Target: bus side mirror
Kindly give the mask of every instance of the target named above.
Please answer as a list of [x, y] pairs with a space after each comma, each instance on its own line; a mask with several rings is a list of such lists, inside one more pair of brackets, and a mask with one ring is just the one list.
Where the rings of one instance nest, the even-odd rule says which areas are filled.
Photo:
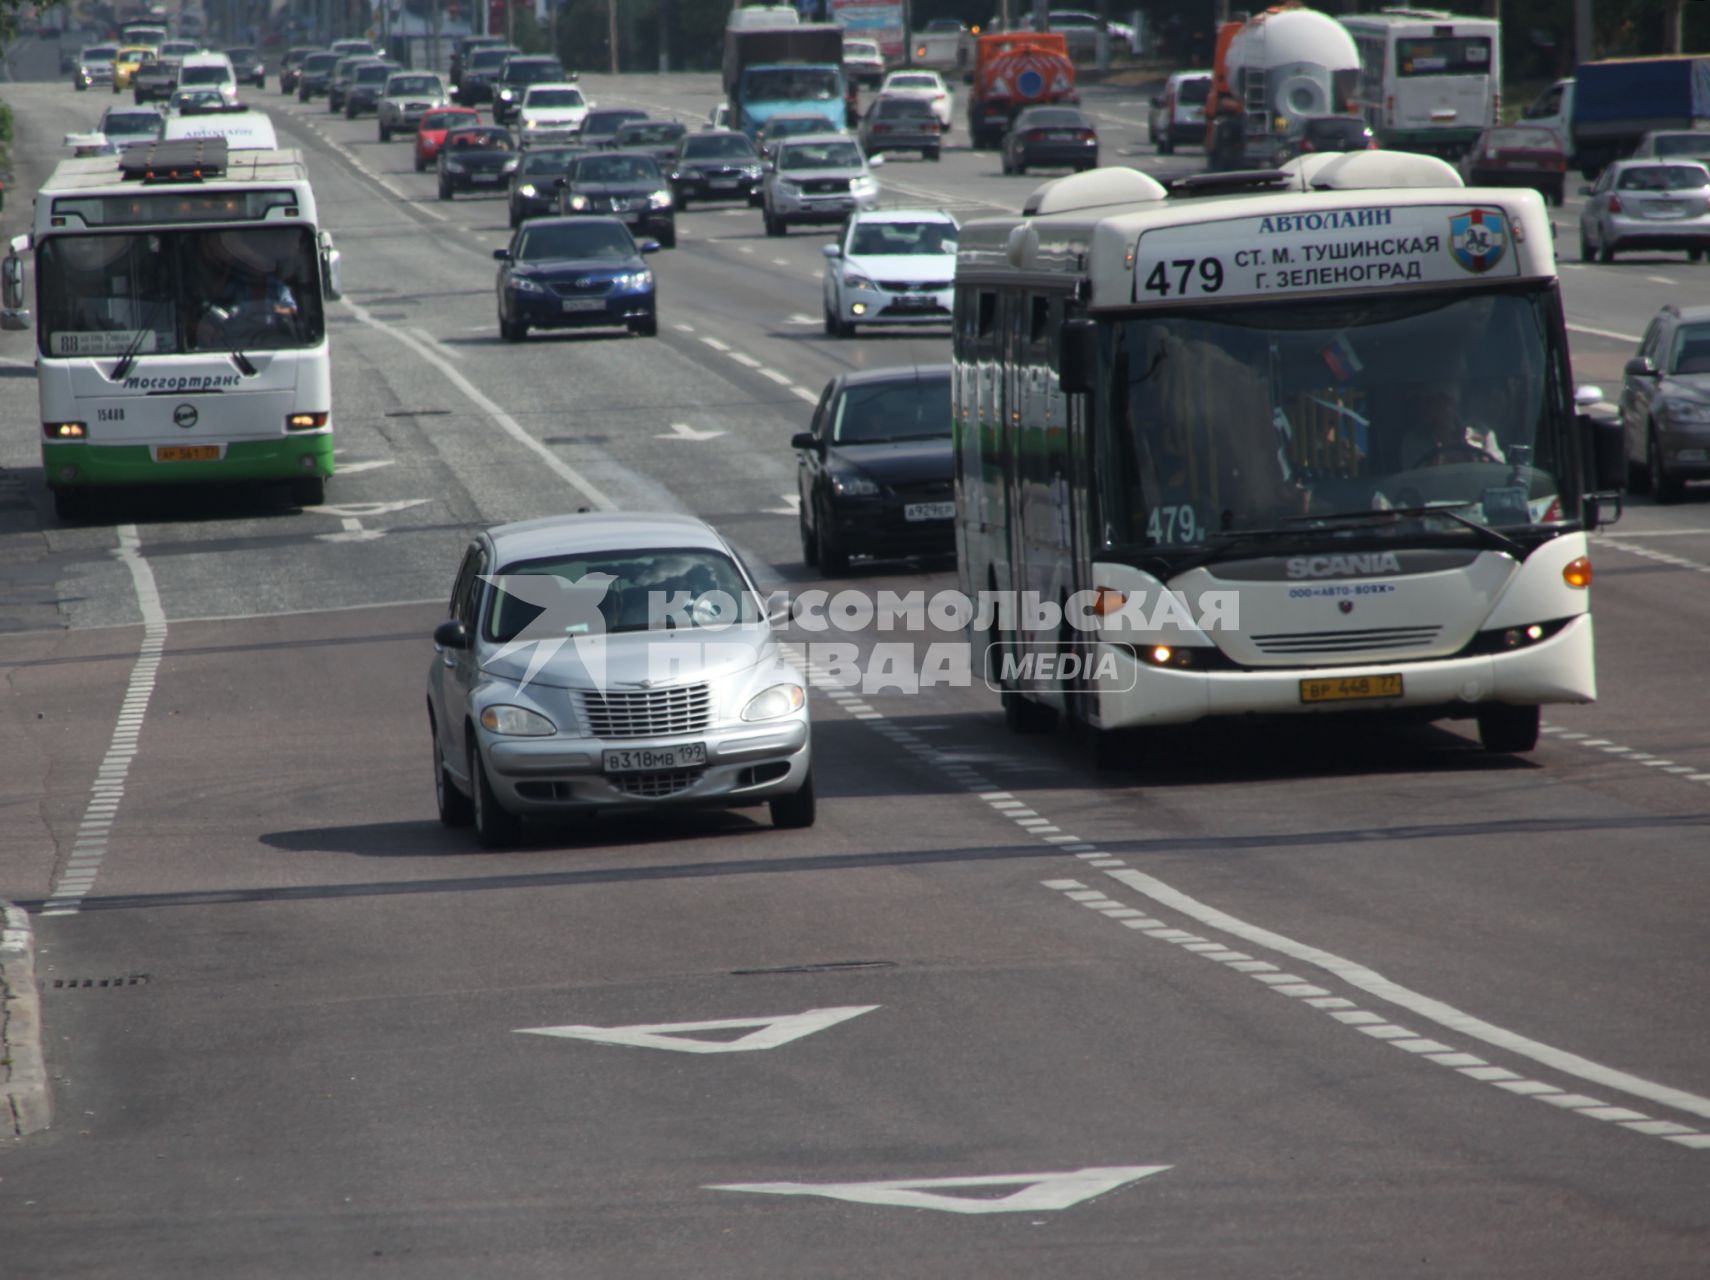
[[1059, 374], [1059, 387], [1066, 394], [1091, 394], [1097, 381], [1097, 332], [1094, 322], [1084, 319], [1071, 319], [1064, 323], [1060, 333]]
[[22, 260], [15, 254], [8, 254], [0, 268], [0, 329], [11, 331], [28, 329], [31, 322], [30, 312], [24, 307], [25, 300], [23, 266]]
[[322, 293], [325, 300], [336, 301], [342, 297], [342, 288], [340, 274], [340, 253], [333, 245], [330, 233], [323, 231], [318, 234], [322, 271]]
[[1617, 521], [1623, 512], [1623, 492], [1627, 479], [1627, 465], [1624, 427], [1619, 418], [1600, 418], [1581, 413], [1577, 418], [1590, 466], [1593, 489], [1585, 495], [1584, 522], [1588, 531]]

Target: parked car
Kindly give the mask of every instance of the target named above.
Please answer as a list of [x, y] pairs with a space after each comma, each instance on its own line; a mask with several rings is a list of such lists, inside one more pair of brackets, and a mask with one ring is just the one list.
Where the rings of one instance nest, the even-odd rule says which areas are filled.
[[1363, 117], [1351, 115], [1326, 115], [1322, 116], [1298, 116], [1289, 118], [1277, 146], [1273, 163], [1282, 164], [1299, 155], [1327, 152], [1343, 152], [1378, 149], [1378, 137]]
[[1685, 250], [1692, 261], [1701, 261], [1710, 245], [1710, 170], [1702, 163], [1685, 161], [1621, 160], [1606, 167], [1594, 185], [1579, 188], [1587, 198], [1580, 216], [1580, 253], [1583, 261], [1613, 262], [1618, 252], [1642, 250]]
[[757, 202], [763, 169], [752, 142], [740, 131], [710, 130], [684, 137], [668, 173], [677, 209], [686, 211], [692, 199], [705, 201], [742, 200], [752, 204]]
[[288, 49], [282, 58], [279, 75], [280, 94], [290, 94], [296, 91], [302, 63], [311, 55], [321, 51], [317, 46], [295, 46]]
[[762, 160], [771, 159], [780, 139], [787, 137], [825, 133], [827, 125], [824, 115], [816, 113], [801, 113], [781, 112], [768, 118], [758, 129], [755, 140]]
[[515, 122], [519, 139], [523, 146], [560, 145], [575, 140], [591, 106], [578, 86], [566, 83], [541, 83], [528, 86], [518, 109]]
[[[437, 812], [447, 827], [470, 826], [484, 847], [503, 846], [521, 835], [525, 820], [582, 819], [598, 811], [766, 805], [775, 827], [806, 828], [815, 818], [807, 681], [783, 654], [740, 557], [710, 526], [685, 514], [603, 513], [552, 516], [479, 532], [465, 551], [452, 588], [448, 619], [436, 628], [426, 683]], [[550, 647], [532, 644], [529, 628], [544, 612], [536, 599], [565, 598], [596, 641], [558, 637]], [[655, 601], [684, 600], [665, 626], [651, 626]], [[549, 228], [530, 222], [517, 237], [536, 237]], [[527, 578], [559, 579], [530, 590]]]
[[234, 68], [239, 85], [252, 85], [258, 88], [266, 88], [266, 64], [258, 48], [250, 46], [232, 46], [225, 51]]
[[826, 259], [822, 304], [826, 334], [840, 338], [853, 336], [857, 325], [947, 325], [951, 319], [959, 226], [949, 214], [936, 210], [884, 209], [853, 213], [835, 242], [823, 248]]
[[888, 151], [917, 150], [923, 159], [936, 161], [940, 158], [943, 128], [931, 102], [917, 97], [895, 97], [879, 96], [862, 119], [859, 128], [859, 139], [867, 155], [872, 156]]
[[583, 148], [571, 146], [545, 148], [533, 147], [524, 151], [510, 178], [509, 203], [509, 223], [513, 229], [529, 218], [547, 216], [556, 213], [559, 193], [575, 160], [588, 152]]
[[886, 558], [950, 555], [955, 551], [950, 372], [948, 365], [898, 367], [843, 373], [832, 379], [818, 403], [809, 430], [792, 436], [791, 447], [797, 452], [798, 526], [804, 562], [829, 578], [846, 574], [851, 556]]
[[1661, 309], [1647, 328], [1637, 353], [1625, 366], [1620, 410], [1633, 489], [1652, 492], [1660, 502], [1673, 502], [1684, 496], [1684, 483], [1691, 478], [1710, 478], [1710, 306], [1679, 307], [1671, 304]]
[[559, 191], [558, 212], [563, 215], [609, 215], [632, 227], [638, 235], [656, 237], [664, 248], [673, 248], [676, 243], [674, 200], [666, 178], [653, 158], [645, 152], [590, 151], [576, 159]]
[[1078, 108], [1062, 106], [1039, 106], [1027, 108], [1017, 114], [1002, 142], [1002, 167], [1005, 174], [1025, 174], [1029, 167], [1067, 167], [1075, 171], [1098, 167], [1099, 141], [1096, 127], [1090, 117]]
[[439, 200], [452, 200], [460, 190], [495, 190], [504, 188], [519, 159], [511, 131], [499, 126], [482, 125], [453, 128], [448, 132], [437, 158]]
[[885, 78], [879, 92], [880, 98], [899, 97], [919, 97], [930, 104], [941, 126], [941, 132], [948, 133], [952, 124], [954, 105], [954, 92], [937, 71], [905, 69], [893, 71]]
[[455, 129], [481, 124], [479, 113], [474, 108], [459, 106], [448, 106], [431, 111], [424, 115], [416, 133], [414, 151], [415, 172], [423, 172], [435, 162], [448, 133]]
[[763, 178], [761, 198], [765, 231], [770, 236], [786, 235], [791, 224], [840, 223], [853, 212], [877, 207], [880, 189], [872, 171], [885, 163], [883, 155], [867, 159], [857, 142], [845, 135], [821, 134], [781, 140], [774, 160]]
[[612, 140], [613, 150], [638, 151], [651, 155], [663, 171], [668, 171], [674, 162], [679, 147], [688, 130], [679, 121], [642, 120], [629, 122], [620, 126]]
[[883, 79], [886, 67], [886, 61], [878, 43], [874, 40], [859, 38], [845, 38], [843, 42], [843, 67], [846, 75], [858, 85], [866, 87], [877, 87]]
[[1151, 98], [1148, 116], [1149, 136], [1159, 154], [1168, 155], [1180, 144], [1204, 145], [1206, 126], [1205, 111], [1213, 84], [1213, 73], [1208, 70], [1178, 71], [1169, 76], [1162, 91]]
[[449, 98], [446, 85], [439, 75], [412, 71], [401, 71], [392, 73], [385, 82], [377, 107], [378, 140], [387, 143], [395, 132], [414, 133], [427, 113], [449, 106]]
[[1521, 124], [1486, 129], [1472, 146], [1460, 157], [1458, 167], [1464, 182], [1471, 186], [1504, 187], [1523, 187], [1536, 189], [1557, 207], [1563, 203], [1568, 162], [1567, 151], [1560, 134], [1549, 128]]
[[327, 93], [333, 71], [341, 60], [339, 56], [327, 51], [316, 51], [305, 56], [295, 71], [295, 93], [300, 103], [307, 103], [316, 96]]

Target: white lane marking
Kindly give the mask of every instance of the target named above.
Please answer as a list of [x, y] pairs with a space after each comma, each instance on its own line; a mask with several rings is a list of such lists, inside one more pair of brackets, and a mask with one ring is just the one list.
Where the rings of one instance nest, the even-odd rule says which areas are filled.
[[1606, 535], [1598, 538], [1597, 543], [1628, 554], [1672, 567], [1710, 574], [1710, 564], [1704, 563], [1646, 547], [1629, 545], [1618, 535]]
[[[699, 1054], [710, 1054], [769, 1050], [880, 1008], [876, 1005], [815, 1008], [798, 1014], [664, 1024], [647, 1024], [617, 1027], [575, 1025], [516, 1029], [517, 1033], [584, 1040], [607, 1045], [649, 1048]], [[705, 1031], [726, 1031], [752, 1027], [748, 1034], [729, 1040], [699, 1039], [682, 1033]]]
[[[778, 1195], [812, 1195], [857, 1203], [933, 1210], [970, 1215], [980, 1214], [1061, 1211], [1136, 1181], [1172, 1168], [1168, 1165], [1114, 1167], [1092, 1167], [1073, 1171], [843, 1183], [795, 1183], [709, 1184], [706, 1189]], [[1005, 1197], [944, 1195], [942, 1191], [1012, 1186], [1019, 1188]]]
[[737, 351], [730, 351], [725, 353], [734, 361], [748, 368], [759, 368], [761, 361], [745, 353]]
[[691, 333], [695, 332], [695, 328], [687, 323], [673, 323], [673, 328], [680, 332], [687, 333]]
[[1677, 764], [1673, 761], [1601, 738], [1592, 738], [1585, 734], [1565, 732], [1560, 725], [1545, 724], [1540, 727], [1542, 733], [1554, 736], [1556, 741], [1590, 749], [1611, 757], [1613, 761], [1624, 763], [1636, 763], [1642, 768], [1654, 768], [1666, 775], [1697, 783], [1710, 782], [1710, 773], [1698, 772], [1699, 766]]
[[757, 371], [763, 376], [784, 387], [793, 387], [793, 382], [788, 376], [770, 368], [760, 367]]
[[1653, 530], [1622, 530], [1617, 533], [1594, 535], [1597, 541], [1609, 540], [1622, 541], [1634, 538], [1644, 538], [1690, 536], [1699, 536], [1710, 534], [1710, 528], [1685, 528], [1681, 529]]
[[805, 388], [795, 386], [791, 388], [792, 392], [809, 404], [817, 405], [820, 398], [819, 394], [817, 394]]
[[800, 508], [800, 498], [798, 493], [780, 495], [785, 505], [781, 507], [763, 509], [763, 513], [767, 514], [788, 515], [798, 515]]
[[1631, 334], [1587, 326], [1569, 321], [1565, 327], [1571, 331], [1635, 344], [1641, 340], [1641, 335]]
[[779, 266], [788, 266], [789, 264], [788, 260], [782, 257], [772, 258], [772, 264]]
[[143, 637], [105, 758], [98, 768], [71, 856], [42, 908], [42, 915], [76, 914], [95, 881], [106, 853], [108, 836], [124, 794], [125, 782], [155, 683], [169, 627], [151, 566], [141, 553], [137, 525], [122, 525], [117, 528], [118, 546], [114, 553], [130, 574], [143, 625]]
[[344, 303], [363, 324], [398, 341], [441, 372], [457, 389], [517, 443], [538, 457], [550, 471], [571, 486], [595, 507], [604, 510], [613, 510], [616, 505], [605, 493], [526, 430], [460, 372], [438, 359], [435, 352], [412, 335], [374, 319], [366, 309], [346, 296]]
[[688, 441], [706, 441], [727, 434], [721, 430], [698, 430], [685, 423], [673, 423], [669, 432], [656, 434], [655, 438]]
[[753, 255], [754, 251], [751, 247], [745, 246], [738, 246], [738, 250], [740, 253]]
[[408, 331], [429, 346], [443, 357], [462, 363], [465, 358], [464, 354], [451, 348], [423, 329], [419, 328], [412, 328]]
[[396, 465], [396, 459], [379, 459], [350, 462], [337, 462], [337, 474], [342, 477]]
[[800, 313], [793, 313], [785, 319], [784, 324], [801, 327], [813, 327], [821, 324], [822, 320]]
[[717, 338], [709, 336], [703, 336], [701, 339], [702, 342], [715, 350], [722, 352], [730, 352], [730, 346]]
[[1671, 286], [1675, 286], [1679, 283], [1675, 278], [1657, 274], [1649, 274], [1644, 277], [1649, 282]]

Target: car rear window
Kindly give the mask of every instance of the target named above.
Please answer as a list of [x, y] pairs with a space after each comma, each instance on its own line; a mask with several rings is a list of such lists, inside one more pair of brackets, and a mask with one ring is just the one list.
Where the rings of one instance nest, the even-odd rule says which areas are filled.
[[1631, 168], [1622, 172], [1616, 186], [1619, 190], [1642, 191], [1696, 190], [1710, 185], [1710, 174], [1703, 165], [1671, 164]]
[[1186, 105], [1199, 105], [1207, 101], [1211, 87], [1211, 78], [1197, 78], [1180, 82], [1177, 92], [1177, 102]]

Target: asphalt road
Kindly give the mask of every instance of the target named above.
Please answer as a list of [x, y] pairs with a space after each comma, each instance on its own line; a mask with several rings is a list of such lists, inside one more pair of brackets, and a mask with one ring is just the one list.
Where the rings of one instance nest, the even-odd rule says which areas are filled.
[[[478, 526], [585, 506], [689, 510], [718, 524], [770, 583], [816, 585], [798, 554], [789, 436], [837, 370], [947, 358], [942, 334], [826, 338], [818, 331], [822, 233], [767, 239], [754, 210], [693, 209], [663, 255], [659, 338], [496, 337], [490, 253], [509, 239], [501, 200], [438, 202], [401, 141], [269, 93], [261, 99], [310, 162], [323, 219], [342, 248], [349, 303], [332, 311], [341, 468], [324, 509], [300, 512], [255, 493], [134, 497], [104, 525], [60, 528], [40, 480], [28, 334], [0, 340], [0, 612], [6, 680], [0, 711], [0, 893], [38, 907], [65, 882], [80, 824], [111, 821], [106, 850], [74, 913], [37, 918], [56, 1125], [0, 1152], [0, 1241], [8, 1276], [817, 1276], [1702, 1276], [1709, 1246], [1710, 1074], [1704, 876], [1710, 781], [1701, 652], [1710, 617], [1710, 490], [1670, 508], [1639, 499], [1597, 543], [1600, 702], [1551, 712], [1548, 738], [1525, 760], [1487, 759], [1460, 728], [1172, 734], [1143, 771], [1096, 776], [1066, 738], [1011, 738], [983, 690], [814, 694], [819, 825], [781, 833], [745, 813], [612, 822], [493, 855], [434, 821], [421, 683], [459, 549]], [[1578, 375], [1610, 381], [1656, 306], [1695, 291], [1684, 255], [1576, 264], [1571, 203], [1558, 214]], [[1017, 206], [1034, 183], [954, 145], [937, 165], [900, 158], [880, 172], [889, 195], [970, 215]], [[691, 1053], [518, 1032], [778, 1019], [823, 1010], [765, 1052]], [[31, 186], [110, 97], [26, 83], [5, 89], [19, 116], [18, 187]], [[145, 641], [138, 581], [158, 595], [163, 651], [118, 802], [102, 768]], [[701, 119], [714, 100], [710, 77], [585, 78], [593, 97]], [[1152, 154], [1139, 99], [1095, 90], [1107, 161], [1186, 172], [1196, 158]], [[952, 585], [944, 565], [874, 569], [853, 584], [902, 592]]]

